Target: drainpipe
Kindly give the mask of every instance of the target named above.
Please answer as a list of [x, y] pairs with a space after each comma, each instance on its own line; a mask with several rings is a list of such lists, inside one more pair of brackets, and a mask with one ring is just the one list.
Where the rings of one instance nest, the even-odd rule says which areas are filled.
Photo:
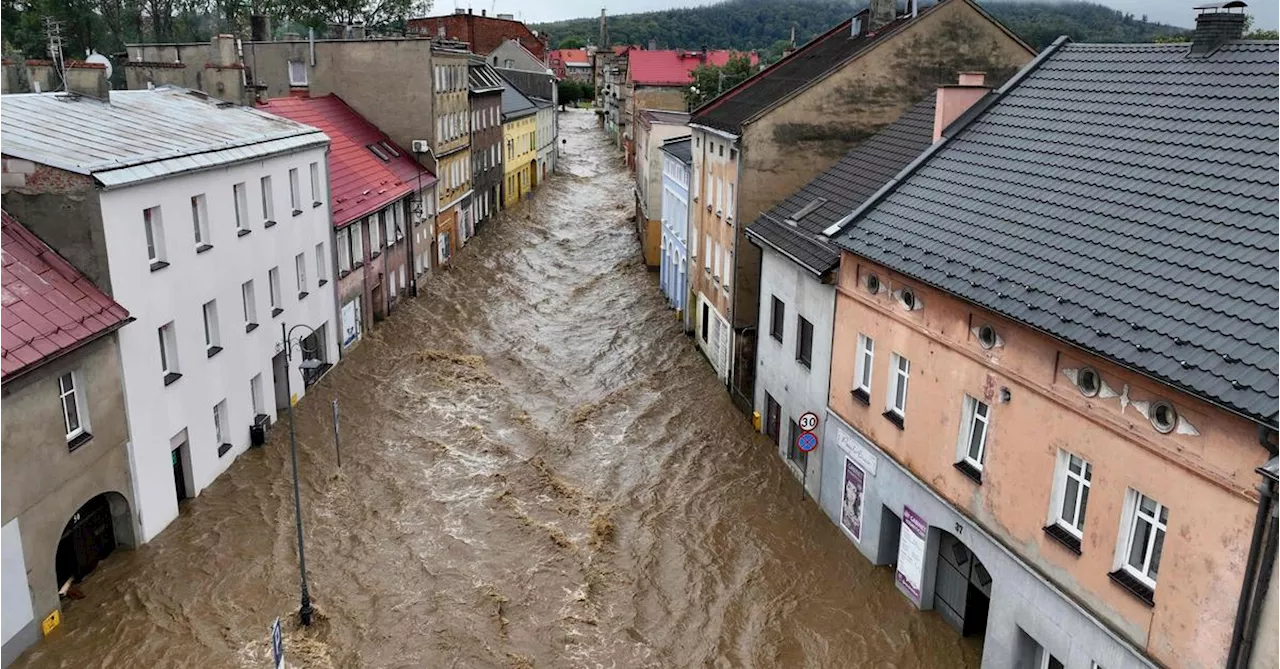
[[[1275, 507], [1277, 495], [1277, 482], [1274, 474], [1263, 468], [1258, 468], [1265, 481], [1259, 489], [1260, 495], [1251, 542], [1226, 665], [1228, 669], [1242, 669], [1247, 666], [1258, 629], [1260, 615], [1266, 596], [1276, 558], [1277, 546]], [[1260, 424], [1258, 432], [1258, 440], [1274, 458], [1277, 454], [1276, 431]]]

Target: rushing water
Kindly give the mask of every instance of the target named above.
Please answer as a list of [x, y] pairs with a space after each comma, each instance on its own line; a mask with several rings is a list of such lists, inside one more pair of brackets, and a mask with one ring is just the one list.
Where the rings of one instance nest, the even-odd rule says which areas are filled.
[[[282, 419], [265, 447], [245, 454], [149, 545], [111, 556], [82, 586], [86, 599], [65, 603], [63, 626], [18, 661], [22, 667], [268, 667], [270, 623], [286, 616], [286, 656], [292, 667], [974, 667], [980, 651], [932, 613], [917, 613], [893, 587], [891, 570], [871, 567], [810, 500], [800, 502], [798, 484], [729, 398], [657, 292], [656, 277], [642, 266], [630, 222], [631, 178], [588, 112], [562, 114], [562, 172], [541, 187], [533, 200], [503, 214], [456, 256], [455, 266], [430, 276], [420, 294], [377, 328], [297, 406], [297, 419], [310, 586], [321, 619], [306, 631], [294, 623], [298, 586], [287, 429]], [[330, 401], [337, 398], [341, 409], [343, 468], [338, 471], [331, 438]]]

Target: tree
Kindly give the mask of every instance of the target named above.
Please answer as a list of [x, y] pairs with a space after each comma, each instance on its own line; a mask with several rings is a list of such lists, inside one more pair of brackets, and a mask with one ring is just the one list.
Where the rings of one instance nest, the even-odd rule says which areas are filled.
[[694, 82], [685, 90], [685, 97], [690, 109], [696, 109], [750, 77], [754, 70], [749, 57], [744, 54], [734, 54], [723, 67], [710, 64], [701, 65], [692, 72]]
[[583, 86], [578, 81], [571, 79], [562, 79], [558, 85], [558, 98], [560, 103], [566, 105], [574, 105], [580, 100], [584, 98]]
[[560, 49], [582, 49], [585, 45], [585, 41], [580, 37], [576, 35], [572, 35], [559, 41], [557, 48]]

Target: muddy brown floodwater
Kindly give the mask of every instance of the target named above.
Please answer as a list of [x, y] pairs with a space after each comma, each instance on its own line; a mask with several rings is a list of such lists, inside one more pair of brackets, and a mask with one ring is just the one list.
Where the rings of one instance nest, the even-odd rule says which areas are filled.
[[[456, 257], [456, 266], [430, 276], [419, 296], [378, 327], [297, 406], [310, 589], [322, 619], [305, 632], [292, 623], [298, 589], [287, 427], [280, 421], [265, 448], [247, 452], [149, 545], [113, 555], [82, 584], [86, 599], [66, 603], [62, 627], [18, 661], [21, 667], [267, 667], [269, 626], [276, 616], [287, 617], [286, 656], [294, 667], [977, 667], [980, 650], [931, 613], [917, 614], [894, 588], [890, 568], [872, 568], [810, 500], [800, 502], [798, 483], [736, 408], [658, 293], [655, 275], [643, 268], [627, 217], [631, 208], [631, 178], [588, 112], [562, 114], [562, 172], [541, 187], [534, 198], [492, 222]], [[330, 400], [337, 398], [342, 411], [343, 467], [339, 474], [331, 441]]]

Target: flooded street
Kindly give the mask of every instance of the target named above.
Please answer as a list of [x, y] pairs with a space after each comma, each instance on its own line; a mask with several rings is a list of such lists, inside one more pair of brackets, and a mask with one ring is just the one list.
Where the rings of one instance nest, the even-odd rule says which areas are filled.
[[[448, 268], [427, 278], [419, 295], [382, 323], [298, 405], [297, 417], [310, 587], [321, 620], [308, 631], [287, 623], [286, 654], [291, 667], [977, 667], [981, 650], [932, 613], [918, 614], [893, 587], [891, 568], [872, 568], [811, 500], [799, 501], [799, 484], [731, 400], [656, 289], [656, 275], [643, 268], [630, 222], [632, 179], [588, 111], [560, 115], [566, 144], [559, 175], [540, 187], [533, 199], [489, 223]], [[20, 667], [268, 667], [271, 620], [297, 612], [298, 586], [286, 416], [282, 413], [266, 447], [246, 453], [149, 545], [112, 555], [81, 587], [87, 598], [65, 604], [63, 626], [19, 660]], [[329, 412], [334, 398], [342, 409], [342, 471], [336, 465]]]

